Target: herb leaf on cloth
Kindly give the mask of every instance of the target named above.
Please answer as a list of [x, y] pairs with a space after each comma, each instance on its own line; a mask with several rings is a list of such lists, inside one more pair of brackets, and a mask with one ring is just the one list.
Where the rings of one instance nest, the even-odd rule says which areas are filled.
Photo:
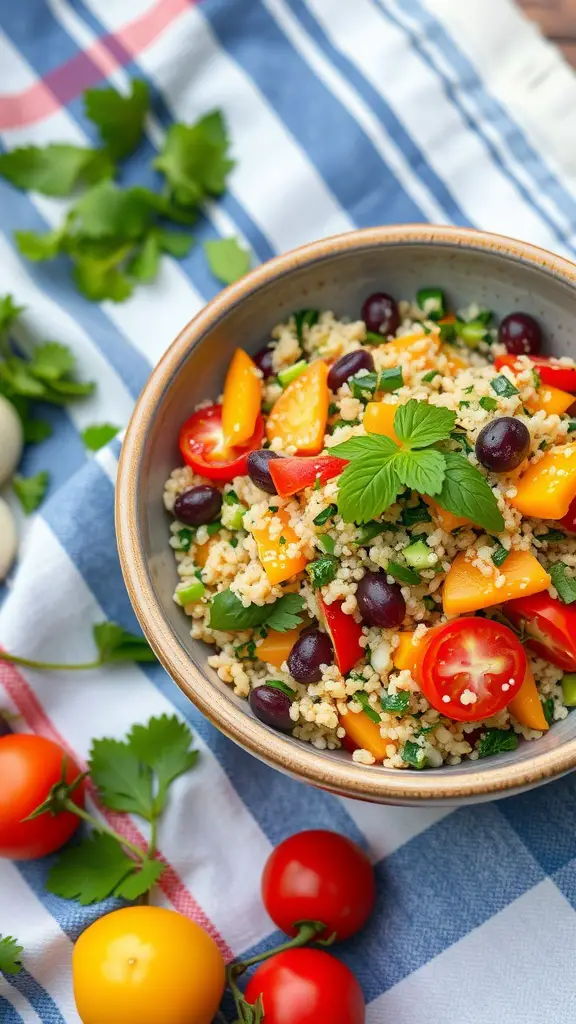
[[84, 444], [87, 449], [95, 452], [101, 449], [113, 439], [119, 432], [120, 428], [111, 424], [105, 423], [106, 424], [91, 425], [84, 429], [81, 435]]
[[16, 975], [22, 970], [21, 955], [23, 951], [23, 946], [19, 945], [18, 940], [11, 936], [4, 936], [0, 935], [0, 973], [11, 975]]
[[108, 621], [93, 626], [94, 639], [99, 655], [99, 664], [106, 664], [114, 662], [156, 662], [156, 656], [144, 637], [132, 634], [117, 624]]
[[51, 144], [44, 147], [28, 146], [0, 154], [0, 174], [18, 189], [34, 191], [53, 197], [64, 197], [70, 195], [81, 181], [92, 184], [100, 180], [113, 176], [114, 167], [108, 156], [100, 151], [66, 144]]
[[210, 268], [213, 274], [217, 279], [225, 284], [231, 284], [245, 275], [250, 268], [251, 257], [249, 252], [241, 247], [236, 238], [226, 238], [218, 240], [207, 241], [204, 246]]
[[114, 160], [119, 160], [127, 156], [136, 149], [142, 138], [145, 118], [149, 107], [149, 91], [147, 83], [139, 78], [131, 81], [131, 92], [128, 96], [120, 94], [113, 88], [89, 89], [84, 92], [84, 100], [86, 115], [97, 127], [103, 143]]
[[89, 770], [93, 783], [97, 786], [102, 803], [112, 810], [136, 814], [150, 822], [154, 816], [154, 797], [152, 772], [148, 765], [143, 764], [137, 754], [128, 741], [105, 738], [94, 740], [89, 757]]
[[158, 789], [155, 799], [155, 813], [161, 813], [165, 806], [166, 793], [169, 786], [176, 778], [193, 768], [196, 764], [200, 752], [191, 747], [192, 737], [188, 726], [175, 716], [163, 715], [157, 718], [153, 718], [145, 725], [134, 725], [128, 736], [128, 744], [131, 750], [143, 764], [148, 766], [154, 773], [158, 782]]
[[[115, 839], [105, 834], [94, 833], [79, 844], [63, 851], [49, 873], [46, 886], [48, 891], [63, 898], [76, 900], [83, 906], [99, 902], [111, 895], [120, 895], [119, 890], [123, 882], [138, 871], [139, 865], [133, 858], [128, 855]], [[164, 865], [158, 864], [163, 871]]]
[[13, 477], [12, 483], [13, 489], [26, 515], [32, 514], [39, 506], [43, 500], [49, 483], [49, 475], [46, 471], [42, 471], [31, 477], [27, 477], [17, 474]]
[[235, 163], [228, 157], [229, 143], [224, 119], [220, 111], [213, 111], [192, 125], [172, 124], [168, 130], [162, 150], [153, 165], [165, 175], [167, 184], [174, 202], [181, 207], [198, 206], [207, 196], [219, 196], [224, 192], [228, 175]]

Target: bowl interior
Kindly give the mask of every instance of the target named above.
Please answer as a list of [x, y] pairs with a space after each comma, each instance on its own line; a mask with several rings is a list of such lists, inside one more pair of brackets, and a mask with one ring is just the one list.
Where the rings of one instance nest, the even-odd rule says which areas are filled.
[[[163, 483], [180, 460], [176, 442], [179, 428], [198, 402], [219, 395], [232, 352], [238, 345], [253, 353], [269, 339], [272, 327], [303, 306], [333, 310], [336, 314], [358, 319], [364, 297], [381, 289], [399, 298], [412, 298], [421, 286], [441, 286], [456, 309], [474, 302], [492, 309], [500, 317], [517, 308], [533, 314], [545, 324], [549, 352], [576, 355], [574, 332], [576, 308], [574, 285], [564, 276], [522, 254], [502, 244], [475, 243], [472, 233], [463, 240], [459, 237], [381, 243], [371, 238], [343, 250], [329, 243], [313, 257], [286, 260], [277, 272], [252, 285], [249, 278], [240, 291], [206, 310], [185, 330], [154, 376], [153, 394], [145, 394], [143, 420], [133, 429], [140, 430], [137, 461], [132, 460], [129, 469], [133, 483], [137, 536], [159, 613], [184, 659], [209, 680], [214, 699], [213, 720], [218, 720], [229, 705], [240, 707], [242, 715], [251, 716], [247, 702], [236, 697], [208, 666], [209, 647], [189, 637], [189, 621], [171, 599], [177, 578], [172, 552], [168, 545], [169, 519], [162, 506]], [[576, 715], [571, 715], [536, 743], [520, 743], [518, 749], [481, 763], [482, 772], [496, 766], [503, 777], [510, 765], [541, 757], [576, 737]], [[414, 774], [425, 775], [428, 784], [434, 776], [458, 776], [466, 788], [466, 778], [480, 770], [477, 761]], [[321, 751], [327, 781], [330, 776], [330, 765], [350, 759], [346, 753]], [[306, 743], [274, 734], [274, 742], [293, 747], [304, 748], [318, 756]], [[272, 739], [272, 730], [257, 722], [263, 752]], [[375, 776], [406, 776], [404, 772], [374, 766], [368, 770]], [[196, 695], [193, 671], [187, 683], [179, 680], [193, 700]], [[137, 607], [144, 628], [154, 642], [154, 629]], [[365, 769], [354, 766], [366, 778]]]

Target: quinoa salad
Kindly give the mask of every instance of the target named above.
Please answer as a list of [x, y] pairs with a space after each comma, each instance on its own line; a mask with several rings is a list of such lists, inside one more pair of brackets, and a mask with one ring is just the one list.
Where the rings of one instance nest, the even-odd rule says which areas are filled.
[[323, 749], [343, 748], [355, 763], [402, 769], [425, 769], [495, 755], [541, 736], [576, 703], [576, 417], [576, 362], [544, 355], [545, 329], [529, 314], [513, 311], [498, 323], [491, 311], [475, 306], [458, 310], [457, 298], [431, 286], [400, 302], [381, 291], [366, 298], [358, 321], [313, 309], [299, 310], [273, 329], [270, 342], [252, 357], [238, 348], [227, 370], [223, 394], [200, 403], [180, 429], [181, 464], [166, 482], [164, 496], [179, 579], [173, 598], [190, 619], [192, 637], [212, 645], [209, 664], [264, 724]]

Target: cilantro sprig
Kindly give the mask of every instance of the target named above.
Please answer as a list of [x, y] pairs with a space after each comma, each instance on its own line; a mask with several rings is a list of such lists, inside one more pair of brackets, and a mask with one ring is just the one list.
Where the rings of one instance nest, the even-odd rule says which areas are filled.
[[244, 606], [239, 598], [230, 590], [224, 590], [215, 595], [210, 602], [210, 627], [222, 631], [240, 631], [264, 625], [278, 632], [284, 632], [293, 629], [301, 623], [302, 619], [301, 613], [305, 603], [303, 598], [296, 594], [287, 594], [270, 604]]
[[375, 434], [352, 438], [330, 449], [335, 454], [350, 461], [339, 479], [338, 509], [345, 521], [363, 523], [378, 517], [392, 505], [404, 488], [408, 487], [422, 494], [433, 497], [443, 509], [466, 518], [490, 531], [499, 533], [505, 526], [495, 497], [484, 475], [460, 453], [435, 447], [450, 438], [456, 424], [456, 413], [412, 399], [397, 409], [394, 419], [394, 430], [399, 440], [399, 445], [386, 436]]
[[132, 634], [114, 622], [106, 621], [93, 626], [93, 636], [97, 651], [97, 657], [87, 663], [57, 663], [31, 659], [0, 650], [0, 660], [39, 670], [68, 671], [83, 671], [93, 670], [112, 663], [125, 662], [143, 663], [156, 661], [156, 657], [144, 637]]
[[77, 815], [93, 829], [80, 843], [62, 852], [48, 874], [47, 891], [64, 898], [77, 900], [85, 906], [112, 896], [134, 900], [146, 893], [160, 878], [165, 868], [157, 852], [158, 824], [166, 806], [170, 785], [179, 777], [193, 768], [198, 760], [198, 751], [193, 748], [191, 730], [174, 715], [149, 719], [147, 725], [134, 725], [125, 740], [106, 738], [94, 740], [88, 761], [88, 771], [99, 804], [116, 812], [134, 814], [150, 824], [149, 842], [144, 849], [72, 801], [72, 794], [86, 776], [80, 775], [70, 784], [66, 783], [66, 762], [64, 758], [61, 780], [53, 787], [45, 801], [30, 816], [39, 817], [46, 813], [56, 814], [68, 811]]
[[23, 952], [23, 947], [19, 944], [17, 939], [11, 936], [4, 936], [0, 935], [0, 972], [9, 975], [17, 975], [22, 969], [21, 955]]

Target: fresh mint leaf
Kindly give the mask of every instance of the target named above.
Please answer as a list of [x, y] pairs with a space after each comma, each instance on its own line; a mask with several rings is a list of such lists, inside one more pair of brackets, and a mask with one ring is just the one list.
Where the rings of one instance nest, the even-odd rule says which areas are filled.
[[120, 428], [113, 425], [105, 423], [105, 424], [93, 425], [86, 427], [81, 436], [86, 449], [95, 452], [106, 446], [118, 433]]
[[479, 470], [470, 463], [466, 457], [459, 453], [447, 451], [443, 453], [446, 465], [446, 471], [442, 488], [435, 499], [442, 508], [469, 519], [475, 524], [481, 526], [491, 533], [500, 533], [504, 528], [504, 521], [495, 497], [486, 479]]
[[18, 148], [0, 155], [0, 174], [16, 187], [23, 190], [36, 192], [55, 197], [64, 197], [70, 195], [81, 181], [93, 182], [110, 177], [114, 174], [114, 168], [109, 158], [100, 151], [66, 144], [51, 144], [44, 147], [29, 146]]
[[46, 471], [42, 471], [34, 476], [27, 478], [17, 473], [13, 478], [12, 483], [14, 492], [19, 500], [23, 510], [26, 515], [32, 514], [39, 506], [43, 500], [49, 483], [49, 475]]
[[445, 461], [443, 453], [433, 449], [421, 449], [408, 452], [401, 452], [397, 455], [394, 465], [402, 484], [422, 494], [433, 496], [440, 492], [445, 474]]
[[268, 605], [269, 613], [266, 624], [269, 628], [279, 632], [285, 632], [293, 629], [300, 625], [302, 618], [301, 613], [304, 608], [305, 604], [304, 598], [297, 594], [286, 594], [278, 600], [272, 605]]
[[94, 640], [98, 651], [101, 664], [107, 664], [115, 662], [136, 662], [140, 663], [155, 662], [157, 658], [144, 637], [132, 634], [115, 623], [107, 621], [98, 624], [93, 627]]
[[576, 599], [576, 579], [570, 575], [568, 567], [563, 561], [558, 561], [549, 566], [549, 572], [554, 586], [561, 601], [566, 604], [572, 604]]
[[22, 969], [21, 955], [24, 947], [18, 944], [18, 940], [11, 936], [4, 936], [0, 935], [0, 972], [9, 975], [17, 975]]
[[456, 414], [450, 410], [412, 399], [400, 406], [396, 412], [394, 419], [394, 430], [399, 439], [411, 448], [424, 448], [438, 441], [447, 439], [454, 428], [456, 420]]
[[155, 808], [152, 771], [147, 765], [142, 763], [138, 755], [129, 742], [106, 738], [93, 740], [89, 758], [89, 770], [92, 781], [97, 786], [102, 803], [111, 810], [135, 814], [150, 822], [155, 816]]
[[254, 628], [265, 623], [277, 631], [283, 632], [293, 628], [300, 623], [301, 619], [298, 613], [304, 607], [304, 600], [298, 594], [286, 594], [276, 602], [261, 606], [253, 604], [246, 608], [237, 596], [230, 590], [224, 590], [215, 595], [210, 602], [210, 627], [222, 631], [239, 631]]
[[139, 78], [131, 81], [131, 95], [122, 95], [113, 88], [89, 89], [84, 92], [84, 100], [86, 115], [98, 128], [101, 140], [114, 160], [120, 160], [132, 153], [140, 143], [143, 134], [145, 118], [149, 107], [149, 91], [147, 83]]
[[395, 694], [384, 693], [381, 697], [381, 704], [384, 711], [400, 715], [405, 714], [409, 707], [410, 701], [410, 693], [407, 691], [400, 691]]
[[[363, 711], [371, 721], [377, 724], [381, 723], [381, 717], [369, 700], [369, 696], [367, 692], [363, 690], [357, 690], [353, 696], [354, 700], [361, 706]], [[354, 712], [347, 712], [350, 714]]]
[[164, 811], [167, 789], [174, 780], [194, 767], [200, 753], [192, 748], [193, 738], [190, 728], [176, 716], [163, 716], [149, 719], [146, 725], [137, 724], [132, 727], [127, 739], [129, 746], [140, 762], [152, 770], [158, 782], [158, 790], [155, 800], [155, 811], [158, 815]]
[[204, 246], [211, 272], [217, 279], [225, 284], [231, 284], [245, 275], [250, 268], [251, 257], [249, 252], [241, 247], [235, 237], [216, 240], [207, 241]]
[[367, 522], [377, 517], [392, 504], [401, 488], [401, 482], [394, 464], [400, 448], [392, 441], [383, 435], [371, 435], [360, 438], [352, 438], [333, 448], [332, 453], [351, 460], [339, 478], [338, 509], [344, 520], [348, 522]]
[[197, 206], [209, 195], [218, 196], [224, 192], [228, 175], [235, 163], [228, 158], [229, 142], [223, 116], [220, 111], [214, 111], [190, 126], [180, 123], [172, 124], [168, 130], [162, 150], [153, 165], [164, 174], [171, 194], [176, 205], [185, 208]]
[[516, 749], [518, 745], [518, 735], [512, 731], [489, 728], [482, 737], [478, 746], [478, 753], [480, 758], [506, 751], [512, 751]]
[[313, 561], [307, 564], [306, 570], [309, 576], [313, 588], [316, 589], [327, 585], [336, 578], [338, 567], [338, 559], [332, 554], [328, 553]]
[[104, 834], [95, 833], [77, 845], [73, 846], [60, 853], [57, 861], [49, 872], [46, 887], [49, 892], [63, 898], [76, 900], [83, 906], [99, 902], [116, 893], [119, 888], [137, 869], [137, 863], [127, 855], [115, 839]]

